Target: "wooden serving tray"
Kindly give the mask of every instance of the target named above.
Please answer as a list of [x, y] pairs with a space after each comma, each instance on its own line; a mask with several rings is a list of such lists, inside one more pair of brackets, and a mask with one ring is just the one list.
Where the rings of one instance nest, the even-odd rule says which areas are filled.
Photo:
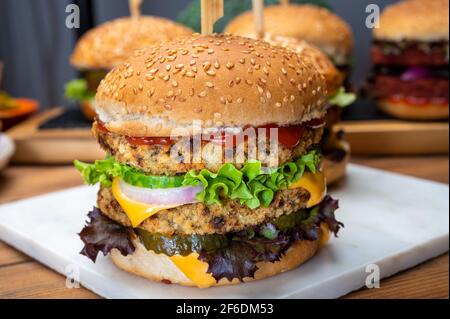
[[[346, 140], [350, 142], [353, 155], [412, 155], [435, 154], [449, 154], [449, 122], [417, 122], [397, 120], [378, 112], [372, 101], [361, 99], [346, 109], [343, 115], [342, 121], [334, 129], [346, 131]], [[8, 132], [15, 142], [17, 150], [12, 160], [16, 163], [37, 164], [65, 164], [70, 163], [75, 159], [86, 161], [91, 161], [101, 158], [105, 155], [93, 137], [90, 129], [91, 123], [84, 119], [79, 108], [65, 108], [59, 107], [41, 113], [12, 128]]]
[[416, 155], [439, 154], [448, 154], [449, 150], [449, 125], [448, 121], [404, 121], [396, 119], [379, 111], [372, 100], [360, 98], [343, 112], [342, 121], [334, 128], [337, 130], [344, 130], [346, 134], [346, 140], [351, 144], [352, 154], [359, 155]]
[[78, 127], [71, 125], [65, 128], [49, 128], [45, 127], [46, 123], [64, 115], [64, 110], [61, 106], [38, 114], [32, 117], [20, 124], [10, 129], [7, 133], [14, 141], [16, 145], [16, 152], [11, 160], [15, 163], [28, 164], [65, 164], [73, 162], [76, 159], [84, 161], [90, 161], [103, 158], [105, 154], [93, 137], [87, 121]]

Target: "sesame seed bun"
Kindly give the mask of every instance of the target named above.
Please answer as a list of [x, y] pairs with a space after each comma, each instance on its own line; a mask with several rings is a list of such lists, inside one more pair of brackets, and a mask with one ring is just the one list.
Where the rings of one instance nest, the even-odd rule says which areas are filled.
[[380, 20], [380, 28], [374, 29], [374, 35], [377, 40], [392, 41], [396, 41], [409, 40], [426, 42], [441, 41], [449, 41], [449, 0], [406, 0], [387, 6], [381, 15]]
[[[316, 46], [330, 57], [336, 65], [344, 65], [348, 64], [354, 43], [352, 31], [349, 25], [342, 19], [328, 10], [322, 7], [306, 4], [307, 5], [290, 4], [288, 5], [274, 5], [265, 7], [264, 12], [264, 23], [265, 31], [271, 35], [293, 38], [300, 40], [304, 40]], [[253, 12], [249, 11], [240, 15], [229, 23], [224, 32], [255, 38], [257, 37]]]
[[[133, 242], [136, 249], [134, 253], [124, 257], [117, 249], [113, 249], [110, 254], [112, 262], [123, 270], [154, 281], [169, 281], [174, 284], [179, 284], [185, 286], [195, 286], [195, 283], [190, 280], [171, 260], [167, 255], [155, 253], [146, 249], [137, 238]], [[261, 262], [257, 264], [258, 269], [255, 274], [254, 278], [245, 278], [244, 282], [259, 280], [269, 277], [294, 269], [308, 260], [316, 254], [321, 244], [325, 244], [330, 234], [319, 231], [321, 240], [309, 241], [304, 240], [295, 242], [288, 250], [284, 256], [278, 261], [273, 263], [269, 262]], [[212, 286], [219, 286], [239, 284], [239, 280], [235, 279], [231, 282], [225, 278]], [[204, 263], [206, 270], [208, 264]]]
[[344, 78], [342, 74], [335, 66], [331, 60], [317, 47], [305, 41], [285, 37], [266, 34], [264, 40], [272, 44], [292, 49], [292, 50], [310, 60], [316, 67], [319, 72], [325, 77], [327, 84], [327, 88], [329, 96], [333, 96], [342, 85]]
[[192, 30], [172, 21], [162, 18], [150, 16], [143, 16], [136, 18], [126, 17], [110, 21], [88, 31], [78, 42], [71, 57], [71, 64], [78, 69], [110, 69], [122, 62], [128, 57], [132, 55], [134, 51], [143, 47], [159, 42], [170, 40], [178, 37], [192, 34]]
[[378, 108], [386, 113], [398, 118], [402, 119], [411, 120], [428, 120], [449, 119], [449, 105], [437, 105], [433, 104], [419, 105], [415, 105], [404, 102], [398, 101], [394, 101], [390, 99], [381, 99], [377, 101]]
[[288, 49], [272, 46], [268, 43], [230, 35], [193, 36], [157, 45], [136, 52], [135, 56], [111, 71], [100, 84], [96, 97], [96, 110], [99, 118], [110, 131], [123, 135], [140, 136], [170, 136], [173, 129], [178, 128], [177, 135], [192, 135], [192, 120], [203, 121], [203, 127], [238, 126], [259, 126], [272, 123], [282, 126], [292, 125], [324, 116], [326, 111], [324, 103], [327, 95], [325, 79], [310, 61]]

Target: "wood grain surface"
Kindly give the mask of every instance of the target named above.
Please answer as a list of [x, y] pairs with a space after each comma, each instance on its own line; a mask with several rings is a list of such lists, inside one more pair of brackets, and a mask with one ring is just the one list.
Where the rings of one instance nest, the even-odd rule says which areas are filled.
[[[66, 278], [14, 249], [4, 243], [0, 242], [0, 298], [100, 298], [96, 295], [83, 287], [76, 289], [68, 289], [65, 284]], [[448, 253], [381, 281], [381, 287], [377, 289], [363, 289], [349, 294], [343, 298], [449, 298], [449, 259]], [[75, 169], [69, 166], [13, 166], [0, 173], [0, 203], [8, 202], [63, 189], [81, 184], [81, 179]], [[398, 157], [392, 158], [380, 157], [354, 158], [352, 162], [360, 164], [445, 183], [449, 182], [449, 160], [447, 156], [433, 156], [431, 157]]]

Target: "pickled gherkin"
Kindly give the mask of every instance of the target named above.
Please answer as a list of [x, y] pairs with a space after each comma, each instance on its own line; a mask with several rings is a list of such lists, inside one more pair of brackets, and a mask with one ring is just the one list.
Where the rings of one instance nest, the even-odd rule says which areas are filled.
[[198, 252], [202, 251], [209, 252], [228, 246], [229, 240], [227, 236], [219, 234], [197, 235], [177, 235], [169, 237], [159, 234], [153, 234], [139, 228], [135, 229], [141, 241], [147, 250], [151, 250], [157, 253], [162, 253], [169, 256], [178, 255], [186, 256], [193, 252]]

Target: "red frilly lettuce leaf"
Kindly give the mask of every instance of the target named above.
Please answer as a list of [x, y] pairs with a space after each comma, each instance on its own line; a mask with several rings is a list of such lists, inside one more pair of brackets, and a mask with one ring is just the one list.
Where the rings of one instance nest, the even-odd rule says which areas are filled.
[[125, 256], [134, 252], [135, 248], [132, 243], [130, 237], [130, 229], [122, 226], [102, 214], [98, 208], [94, 207], [92, 211], [88, 213], [89, 220], [85, 226], [79, 234], [81, 239], [85, 245], [80, 254], [84, 255], [95, 262], [99, 252], [102, 252], [106, 256], [112, 249], [116, 248]]

